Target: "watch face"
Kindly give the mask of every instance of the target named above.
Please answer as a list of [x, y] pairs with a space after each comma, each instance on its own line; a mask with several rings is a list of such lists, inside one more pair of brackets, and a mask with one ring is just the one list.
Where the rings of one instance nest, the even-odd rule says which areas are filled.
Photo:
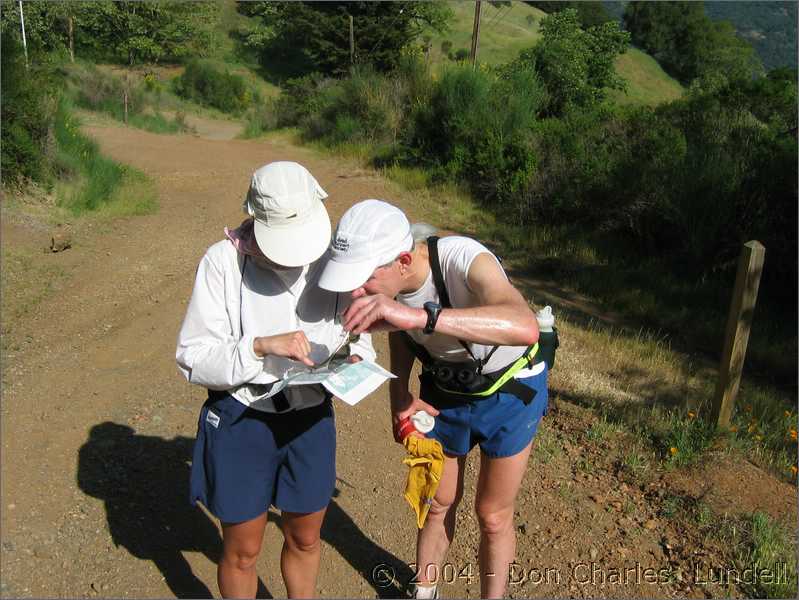
[[422, 332], [428, 334], [432, 334], [434, 331], [438, 316], [441, 310], [440, 304], [430, 301], [423, 304], [424, 308], [428, 316], [426, 325]]

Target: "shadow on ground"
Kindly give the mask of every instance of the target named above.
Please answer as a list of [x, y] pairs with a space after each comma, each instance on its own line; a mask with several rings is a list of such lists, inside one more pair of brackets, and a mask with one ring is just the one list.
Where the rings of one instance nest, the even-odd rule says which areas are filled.
[[[216, 565], [221, 555], [222, 541], [215, 523], [199, 508], [190, 506], [188, 500], [190, 464], [194, 439], [185, 437], [170, 439], [136, 434], [131, 427], [110, 422], [103, 422], [92, 427], [87, 440], [79, 450], [78, 485], [84, 493], [104, 501], [109, 529], [114, 543], [125, 548], [136, 558], [153, 561], [163, 575], [168, 586], [177, 597], [213, 598], [210, 588], [194, 574], [183, 552], [200, 552]], [[322, 536], [369, 584], [379, 597], [402, 597], [405, 592], [399, 581], [410, 581], [412, 574], [405, 563], [370, 540], [336, 502], [332, 500], [323, 525]], [[386, 582], [375, 576], [374, 570], [379, 565], [388, 565], [396, 575]], [[271, 594], [259, 578], [258, 598], [272, 598]], [[269, 518], [279, 526], [281, 516], [270, 509]]]

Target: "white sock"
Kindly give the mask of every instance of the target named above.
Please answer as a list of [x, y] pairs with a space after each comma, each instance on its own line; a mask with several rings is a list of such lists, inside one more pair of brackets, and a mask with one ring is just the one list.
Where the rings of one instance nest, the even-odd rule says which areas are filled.
[[432, 600], [438, 597], [437, 592], [437, 585], [424, 585], [416, 584], [413, 597], [416, 599]]

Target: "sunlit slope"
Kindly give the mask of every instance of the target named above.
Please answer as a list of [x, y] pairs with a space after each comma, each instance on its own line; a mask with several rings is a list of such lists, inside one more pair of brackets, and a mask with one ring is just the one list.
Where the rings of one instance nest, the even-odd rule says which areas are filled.
[[[514, 1], [510, 7], [502, 6], [496, 8], [488, 2], [482, 2], [482, 10], [478, 60], [483, 63], [493, 65], [504, 63], [514, 59], [520, 51], [533, 45], [540, 39], [539, 28], [541, 19], [547, 16], [544, 12], [522, 2]], [[666, 74], [655, 60], [644, 52], [632, 48], [617, 60], [617, 71], [628, 83], [627, 93], [613, 92], [613, 97], [621, 103], [629, 103], [653, 105], [675, 99], [681, 95], [682, 87], [678, 82]], [[450, 61], [442, 50], [442, 43], [446, 41], [452, 42], [450, 52], [453, 56], [459, 49], [470, 50], [474, 16], [474, 1], [448, 2], [455, 15], [449, 32], [442, 34], [430, 31], [423, 34], [430, 37], [430, 61], [438, 66]]]

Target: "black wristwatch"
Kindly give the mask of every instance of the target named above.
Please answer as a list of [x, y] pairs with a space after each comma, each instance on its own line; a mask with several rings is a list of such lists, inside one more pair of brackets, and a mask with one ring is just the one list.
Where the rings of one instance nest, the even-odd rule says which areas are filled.
[[427, 314], [427, 321], [423, 331], [426, 334], [432, 334], [435, 329], [439, 315], [442, 309], [441, 305], [435, 302], [429, 301], [424, 303], [423, 307]]

